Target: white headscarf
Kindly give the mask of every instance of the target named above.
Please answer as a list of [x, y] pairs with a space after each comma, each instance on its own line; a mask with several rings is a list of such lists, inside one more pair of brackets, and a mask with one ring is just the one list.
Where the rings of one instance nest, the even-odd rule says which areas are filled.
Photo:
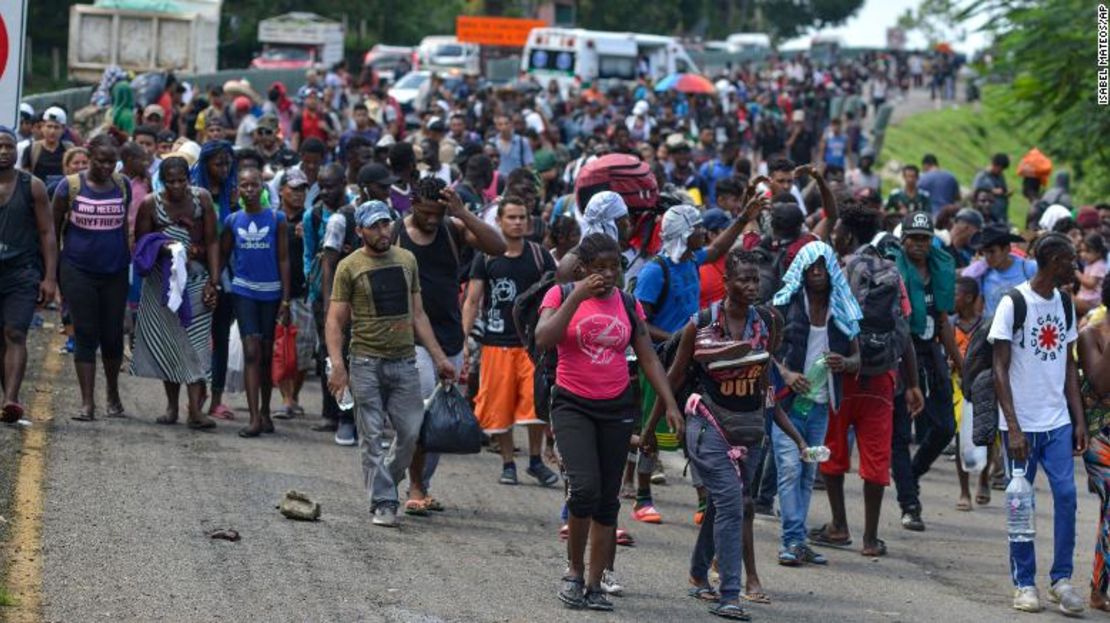
[[1038, 223], [1043, 230], [1050, 231], [1059, 220], [1071, 217], [1071, 210], [1060, 204], [1053, 204], [1047, 208], [1041, 217]]
[[688, 205], [679, 205], [669, 208], [664, 215], [661, 228], [662, 248], [663, 254], [677, 264], [687, 250], [687, 241], [694, 228], [701, 223], [701, 214], [696, 206]]
[[582, 237], [595, 233], [603, 233], [615, 240], [618, 240], [618, 232], [615, 221], [628, 215], [628, 209], [623, 199], [618, 193], [611, 191], [603, 191], [594, 195], [589, 201], [586, 207], [583, 219]]

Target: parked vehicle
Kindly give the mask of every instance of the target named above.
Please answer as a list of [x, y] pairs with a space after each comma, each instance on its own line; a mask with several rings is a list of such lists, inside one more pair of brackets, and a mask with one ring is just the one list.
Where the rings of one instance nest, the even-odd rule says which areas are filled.
[[644, 74], [657, 80], [676, 72], [698, 72], [697, 67], [685, 49], [676, 39], [666, 36], [556, 28], [538, 28], [531, 31], [521, 63], [521, 71], [534, 75], [544, 83], [554, 78], [564, 90], [576, 82], [613, 79], [631, 81]]
[[[424, 98], [431, 86], [430, 80], [433, 72], [425, 70], [408, 72], [403, 76], [388, 90], [388, 94], [392, 97], [401, 105], [403, 112], [422, 112]], [[459, 71], [445, 73], [434, 72], [443, 79], [443, 87], [453, 94], [457, 93], [465, 78]], [[487, 83], [479, 79], [478, 88]]]
[[251, 68], [264, 69], [302, 69], [321, 65], [329, 66], [343, 59], [344, 27], [340, 22], [329, 20], [313, 13], [292, 12], [259, 22], [258, 39], [263, 45], [263, 50], [251, 63]]
[[471, 74], [477, 74], [481, 72], [480, 59], [480, 46], [472, 43], [460, 43], [455, 36], [428, 36], [422, 40], [417, 52], [420, 69], [434, 70], [455, 69]]
[[393, 46], [377, 44], [364, 55], [364, 65], [372, 68], [378, 74], [379, 78], [387, 81], [391, 84], [410, 71], [417, 65], [416, 52], [415, 48], [404, 46]]
[[74, 5], [70, 7], [68, 52], [67, 56], [68, 76], [72, 81], [97, 82], [108, 66], [115, 65], [132, 72], [170, 71], [188, 74], [209, 73], [217, 71], [220, 12], [220, 0], [197, 0], [173, 3], [180, 11], [168, 12], [161, 10], [167, 3], [152, 0], [147, 3], [142, 0], [135, 0], [127, 4], [127, 9], [86, 5]]

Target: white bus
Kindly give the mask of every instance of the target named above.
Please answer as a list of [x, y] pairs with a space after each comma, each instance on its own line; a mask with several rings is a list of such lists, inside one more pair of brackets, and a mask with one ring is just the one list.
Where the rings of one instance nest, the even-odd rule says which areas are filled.
[[657, 80], [676, 72], [698, 72], [696, 66], [682, 45], [672, 37], [631, 33], [623, 33], [557, 28], [538, 28], [531, 31], [522, 58], [521, 71], [533, 76], [544, 85], [554, 78], [564, 90], [575, 82], [601, 80], [636, 80], [642, 73]]

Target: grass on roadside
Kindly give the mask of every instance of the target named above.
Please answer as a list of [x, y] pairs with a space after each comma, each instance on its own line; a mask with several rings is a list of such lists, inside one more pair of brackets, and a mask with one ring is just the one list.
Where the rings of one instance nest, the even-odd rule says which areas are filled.
[[0, 607], [7, 607], [14, 606], [18, 604], [18, 600], [10, 594], [4, 586], [0, 585]]
[[[948, 108], [920, 113], [889, 127], [884, 140], [881, 156], [882, 173], [894, 185], [884, 184], [885, 188], [901, 187], [899, 169], [889, 167], [892, 163], [920, 165], [922, 156], [928, 152], [936, 155], [941, 167], [954, 173], [965, 192], [971, 190], [971, 184], [977, 172], [988, 166], [993, 155], [1000, 152], [1009, 155], [1011, 165], [1006, 174], [1008, 187], [1015, 192], [1011, 199], [1011, 220], [1020, 213], [1021, 218], [1014, 222], [1024, 222], [1024, 212], [1028, 205], [1021, 195], [1021, 181], [1016, 172], [1017, 166], [1023, 156], [1036, 144], [1034, 131], [1014, 126], [1005, 118], [1003, 94], [995, 87], [984, 90], [984, 101], [978, 106], [960, 102], [959, 108]], [[1095, 202], [1096, 198], [1088, 193], [1081, 182], [1077, 185], [1073, 176], [1072, 193], [1079, 203]], [[1067, 164], [1048, 154], [1053, 161], [1053, 178], [1058, 171], [1072, 169]]]

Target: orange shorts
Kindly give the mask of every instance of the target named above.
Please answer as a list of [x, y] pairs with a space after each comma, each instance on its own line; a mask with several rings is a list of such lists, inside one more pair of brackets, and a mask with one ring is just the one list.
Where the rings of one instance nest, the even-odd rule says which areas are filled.
[[514, 425], [541, 425], [545, 424], [536, 415], [534, 405], [533, 363], [523, 347], [482, 346], [479, 388], [475, 403], [476, 416], [484, 432], [488, 434], [504, 433], [511, 430]]

